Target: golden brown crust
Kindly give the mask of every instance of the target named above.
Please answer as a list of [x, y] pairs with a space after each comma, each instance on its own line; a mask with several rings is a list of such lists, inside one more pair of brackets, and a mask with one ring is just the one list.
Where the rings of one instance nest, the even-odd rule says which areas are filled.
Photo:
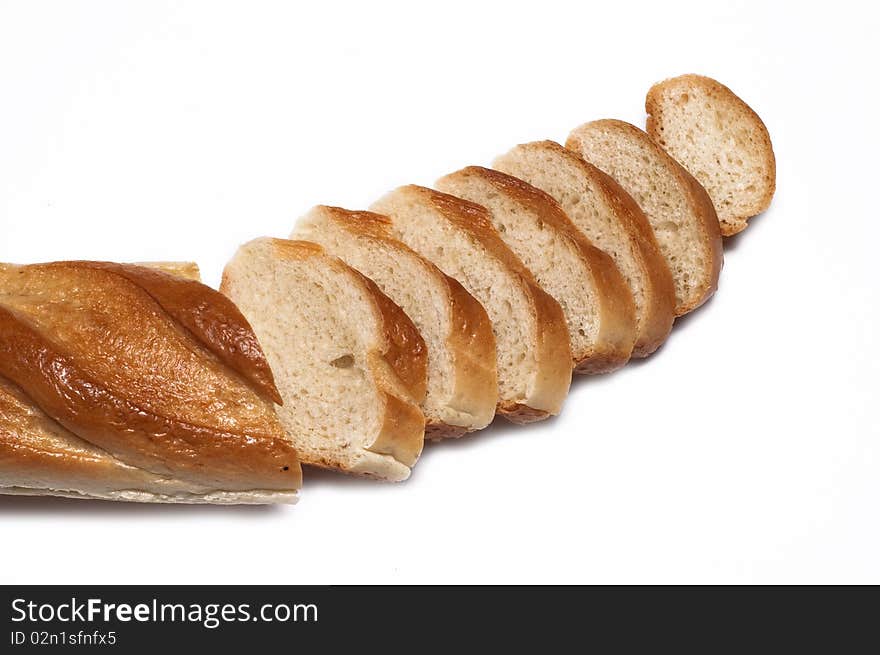
[[96, 483], [106, 488], [142, 488], [151, 475], [143, 470], [127, 466], [72, 434], [50, 418], [30, 401], [19, 388], [0, 376], [0, 480], [0, 489], [13, 485], [49, 489], [87, 489]]
[[[557, 414], [569, 390], [572, 373], [572, 360], [567, 326], [564, 314], [559, 303], [535, 284], [531, 289], [536, 315], [540, 318], [537, 322], [538, 330], [536, 361], [540, 363], [528, 405], [519, 403], [514, 407], [502, 404], [498, 411], [513, 422], [524, 422], [524, 417], [529, 416], [526, 423]], [[544, 410], [540, 407], [553, 409]]]
[[380, 312], [388, 345], [383, 357], [391, 367], [395, 374], [404, 384], [410, 397], [418, 404], [423, 403], [426, 392], [427, 349], [421, 335], [411, 320], [401, 308], [383, 293], [372, 280], [352, 269], [360, 277], [372, 296]]
[[[427, 352], [423, 339], [407, 315], [380, 290], [374, 282], [329, 253], [321, 246], [311, 242], [299, 240], [269, 239], [281, 258], [301, 259], [321, 256], [343, 274], [351, 278], [352, 284], [361, 286], [370, 297], [385, 340], [384, 351], [368, 353], [368, 363], [378, 389], [382, 392], [384, 399], [384, 413], [382, 427], [367, 450], [377, 454], [388, 455], [407, 467], [412, 467], [418, 458], [424, 442], [425, 419], [419, 406], [424, 398], [426, 386]], [[305, 463], [357, 473], [372, 477], [380, 477], [370, 468], [354, 472], [331, 460], [312, 461], [304, 451], [301, 456]]]
[[[25, 390], [33, 402], [74, 433], [130, 464], [161, 475], [168, 475], [229, 490], [260, 488], [291, 488], [291, 472], [297, 469], [295, 452], [269, 415], [265, 415], [261, 429], [254, 425], [245, 432], [201, 425], [151, 411], [135, 399], [142, 394], [135, 381], [125, 390], [111, 388], [79, 367], [74, 357], [44, 338], [23, 318], [0, 306], [0, 332], [3, 336], [0, 348], [0, 372]], [[206, 404], [211, 401], [203, 397], [193, 396], [191, 404]]]
[[[591, 122], [585, 125], [598, 129], [610, 129], [624, 133], [630, 139], [638, 142], [654, 153], [661, 164], [685, 192], [694, 213], [700, 221], [701, 238], [710, 260], [706, 269], [706, 282], [699, 290], [699, 295], [691, 302], [676, 301], [675, 316], [681, 316], [700, 306], [714, 293], [717, 288], [723, 257], [719, 222], [711, 201], [705, 202], [708, 197], [704, 190], [700, 193], [701, 185], [677, 162], [656, 143], [646, 132], [631, 124], [615, 119], [604, 119]], [[580, 151], [576, 134], [579, 128], [572, 132], [566, 145], [576, 151]]]
[[[475, 237], [488, 252], [499, 260], [516, 276], [531, 300], [536, 319], [537, 367], [536, 376], [529, 403], [542, 406], [533, 412], [546, 416], [558, 413], [567, 394], [571, 380], [571, 352], [567, 328], [563, 312], [558, 303], [538, 286], [531, 273], [505, 244], [493, 227], [487, 210], [480, 205], [425, 187], [410, 185], [402, 188], [404, 192], [416, 194], [431, 204], [451, 223]], [[506, 416], [515, 415], [515, 409], [502, 402], [498, 407], [498, 411]]]
[[[387, 350], [371, 363], [377, 385], [385, 395], [385, 415], [382, 427], [372, 444], [368, 448], [371, 452], [389, 455], [410, 468], [416, 463], [424, 444], [425, 418], [419, 406], [424, 402], [427, 383], [427, 349], [420, 334], [405, 312], [382, 292], [375, 283], [352, 268], [348, 267], [351, 272], [360, 278], [373, 299], [380, 315], [387, 342]], [[398, 381], [402, 382], [407, 396], [401, 399]], [[389, 366], [396, 379], [390, 380], [384, 367]]]
[[148, 267], [102, 262], [67, 262], [66, 266], [75, 265], [104, 270], [118, 275], [139, 286], [157, 302], [165, 312], [186, 329], [221, 361], [248, 381], [255, 389], [276, 404], [283, 404], [274, 382], [274, 377], [260, 345], [248, 322], [231, 300], [202, 283]]
[[[110, 265], [79, 262], [0, 268], [0, 374], [19, 387], [30, 401], [77, 436], [130, 465], [161, 476], [169, 476], [216, 490], [293, 489], [299, 485], [299, 466], [293, 447], [286, 441], [270, 403], [261, 398], [187, 330], [179, 326], [144, 289]], [[212, 303], [211, 292], [202, 295], [203, 303]], [[137, 279], [137, 267], [127, 267]]]
[[698, 208], [697, 213], [703, 223], [704, 230], [703, 235], [704, 246], [710, 254], [711, 266], [709, 273], [709, 282], [700, 301], [680, 307], [678, 315], [687, 313], [697, 308], [705, 302], [717, 291], [720, 274], [723, 264], [723, 246], [721, 228], [711, 199], [703, 186], [682, 167], [672, 160], [678, 168], [681, 176], [687, 182], [687, 186], [693, 205]]
[[298, 466], [294, 474], [293, 487], [280, 490], [252, 489], [241, 491], [227, 491], [149, 472], [126, 464], [68, 431], [32, 403], [19, 388], [0, 376], [0, 493], [9, 494], [44, 495], [145, 502], [196, 503], [249, 503], [290, 502], [295, 501], [294, 489], [301, 485]]
[[750, 135], [759, 141], [766, 161], [768, 174], [767, 187], [761, 196], [745, 215], [722, 216], [719, 211], [721, 235], [731, 236], [740, 232], [748, 226], [747, 220], [768, 208], [775, 193], [776, 183], [776, 170], [775, 155], [769, 133], [763, 121], [753, 109], [730, 89], [716, 80], [696, 74], [686, 74], [654, 84], [646, 95], [645, 107], [647, 115], [646, 128], [647, 133], [662, 146], [666, 147], [660, 129], [664, 105], [662, 95], [674, 88], [694, 86], [703, 87], [710, 97], [722, 98], [724, 102], [734, 105], [740, 113], [745, 114], [751, 123]]
[[391, 221], [387, 216], [370, 211], [360, 210], [350, 210], [333, 206], [321, 205], [315, 208], [327, 213], [338, 224], [348, 229], [352, 229], [365, 236], [386, 241], [396, 241], [391, 230], [392, 225]]
[[575, 365], [575, 372], [581, 374], [601, 374], [611, 372], [623, 366], [629, 361], [635, 345], [637, 334], [636, 310], [632, 294], [622, 274], [611, 257], [591, 244], [583, 234], [578, 232], [578, 236], [573, 237], [578, 245], [584, 259], [587, 263], [597, 290], [597, 299], [601, 318], [595, 349]]
[[408, 399], [402, 399], [386, 388], [385, 393], [385, 411], [383, 424], [374, 441], [366, 448], [371, 452], [379, 454], [389, 455], [402, 464], [410, 468], [415, 465], [421, 453], [424, 444], [425, 426], [424, 416], [419, 407]]
[[460, 176], [477, 176], [484, 180], [516, 202], [539, 217], [544, 224], [552, 227], [572, 241], [592, 281], [598, 307], [599, 334], [593, 347], [589, 351], [573, 353], [574, 372], [592, 374], [609, 372], [626, 364], [630, 357], [636, 338], [636, 322], [634, 301], [630, 290], [618, 268], [607, 254], [595, 247], [584, 234], [574, 224], [556, 200], [543, 191], [520, 179], [502, 172], [478, 166], [469, 166], [442, 179], [454, 180]]
[[[386, 216], [368, 211], [359, 211], [327, 206], [317, 206], [314, 211], [320, 211], [340, 229], [353, 235], [367, 238], [370, 245], [406, 254], [421, 263], [426, 275], [433, 276], [436, 282], [445, 288], [450, 310], [450, 328], [446, 341], [454, 371], [454, 390], [447, 407], [480, 420], [487, 407], [494, 407], [497, 396], [497, 381], [494, 334], [485, 309], [455, 280], [393, 236], [391, 220]], [[432, 439], [458, 437], [468, 433], [471, 429], [429, 418], [425, 436]], [[309, 238], [311, 233], [307, 230], [304, 237]]]
[[317, 244], [308, 241], [300, 240], [293, 240], [274, 238], [265, 238], [271, 244], [279, 258], [283, 259], [298, 260], [306, 260], [311, 257], [327, 255], [324, 248]]
[[194, 262], [181, 262], [136, 262], [132, 265], [156, 269], [179, 277], [199, 282], [201, 282], [201, 274], [198, 264]]
[[456, 426], [440, 421], [426, 424], [424, 437], [426, 441], [439, 441], [449, 439], [456, 439], [471, 433], [474, 431], [461, 426]]
[[[498, 384], [496, 364], [496, 343], [491, 322], [485, 309], [456, 279], [441, 273], [446, 284], [452, 304], [451, 328], [447, 341], [457, 371], [453, 402], [456, 406], [470, 411], [475, 408], [482, 408], [498, 400]], [[449, 426], [446, 437], [460, 436], [464, 433], [455, 426]]]
[[517, 403], [509, 403], [499, 406], [499, 414], [512, 423], [523, 425], [547, 419], [550, 415], [545, 411], [537, 410], [525, 405]]
[[611, 177], [588, 162], [584, 162], [591, 170], [591, 174], [605, 194], [609, 204], [613, 207], [625, 230], [634, 237], [639, 252], [644, 274], [650, 285], [651, 293], [647, 294], [645, 320], [640, 330], [639, 338], [634, 348], [633, 357], [646, 357], [658, 349], [670, 334], [675, 314], [675, 289], [672, 274], [660, 250], [653, 231], [647, 218], [635, 200]]

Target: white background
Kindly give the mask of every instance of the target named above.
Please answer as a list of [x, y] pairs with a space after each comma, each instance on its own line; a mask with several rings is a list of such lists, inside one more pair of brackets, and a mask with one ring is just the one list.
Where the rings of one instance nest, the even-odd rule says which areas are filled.
[[196, 259], [211, 285], [239, 243], [259, 235], [286, 236], [296, 218], [317, 202], [361, 208], [400, 183], [427, 183], [466, 164], [486, 163], [516, 143], [543, 138], [564, 139], [569, 129], [589, 119], [615, 116], [643, 125], [643, 96], [653, 81], [685, 72], [708, 73], [735, 89], [759, 112], [769, 127], [778, 161], [778, 190], [772, 208], [728, 243], [719, 293], [708, 305], [680, 322], [658, 355], [606, 377], [576, 380], [562, 417], [527, 428], [502, 424], [458, 442], [428, 446], [410, 481], [389, 486], [308, 470], [298, 506], [247, 508], [139, 506], [52, 499], [0, 498], [0, 583], [727, 582], [880, 582], [880, 456], [877, 238], [877, 20], [854, 3], [727, 3], [624, 2], [384, 3], [7, 2], [0, 3], [0, 261], [28, 262], [76, 258], [127, 260]]

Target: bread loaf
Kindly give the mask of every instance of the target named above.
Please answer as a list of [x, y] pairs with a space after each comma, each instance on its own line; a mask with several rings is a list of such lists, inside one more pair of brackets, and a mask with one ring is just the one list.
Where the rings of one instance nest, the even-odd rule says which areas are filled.
[[247, 321], [228, 299], [200, 283], [141, 266], [96, 262], [58, 262], [31, 266], [0, 265], [0, 492], [159, 502], [239, 503], [292, 502], [302, 479], [298, 459], [275, 414], [272, 401], [279, 399], [270, 368]]

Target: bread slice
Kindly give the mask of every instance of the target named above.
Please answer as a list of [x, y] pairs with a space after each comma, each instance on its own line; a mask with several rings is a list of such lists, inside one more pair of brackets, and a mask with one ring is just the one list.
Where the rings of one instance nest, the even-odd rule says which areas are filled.
[[560, 410], [571, 381], [571, 354], [564, 316], [558, 303], [539, 287], [523, 264], [506, 246], [492, 226], [488, 210], [481, 206], [423, 187], [411, 185], [398, 188], [375, 203], [372, 209], [389, 217], [396, 237], [463, 285], [485, 308], [492, 322], [497, 350], [497, 366], [499, 390], [498, 412], [515, 422], [529, 422], [557, 414]]
[[[245, 319], [228, 298], [191, 279], [184, 279], [152, 269], [176, 270], [174, 266], [155, 264], [149, 267], [101, 262], [55, 262], [24, 266], [0, 264], [0, 493], [62, 496], [145, 502], [206, 503], [257, 503], [294, 502], [301, 482], [300, 466], [273, 408], [278, 393], [262, 350]], [[198, 273], [193, 265], [176, 268], [190, 278]]]
[[484, 206], [488, 209], [492, 223], [505, 243], [529, 269], [541, 287], [558, 301], [566, 317], [575, 373], [608, 373], [622, 366], [629, 360], [636, 337], [635, 307], [631, 291], [611, 258], [593, 246], [581, 231], [577, 229], [556, 201], [546, 193], [519, 179], [491, 169], [471, 166], [441, 178], [435, 185], [439, 190]]
[[427, 345], [427, 393], [422, 407], [427, 421], [426, 436], [430, 438], [453, 437], [486, 427], [493, 419], [498, 395], [495, 344], [491, 323], [483, 306], [455, 280], [392, 236], [391, 221], [387, 217], [370, 212], [345, 210], [337, 207], [318, 206], [299, 221], [291, 236], [318, 243], [377, 284], [382, 291], [405, 311], [421, 334]]
[[747, 220], [765, 210], [769, 205], [775, 191], [776, 175], [775, 157], [767, 128], [757, 114], [741, 99], [723, 84], [704, 76], [690, 74], [669, 79], [654, 85], [646, 96], [647, 132], [656, 141], [702, 184], [711, 198], [721, 224], [722, 235], [729, 236], [747, 228]]
[[632, 125], [618, 120], [600, 120], [584, 124], [572, 131], [565, 145], [613, 177], [635, 200], [647, 216], [673, 277], [676, 297], [675, 314], [680, 316], [700, 306], [716, 291], [723, 258], [720, 225], [711, 200], [703, 187], [680, 165], [643, 131]]
[[655, 351], [669, 335], [673, 321], [674, 293], [671, 275], [645, 216], [632, 199], [610, 177], [569, 150], [552, 141], [542, 141], [519, 145], [495, 160], [493, 165], [496, 169], [519, 178], [544, 191], [557, 201], [573, 223], [593, 244], [611, 257], [626, 280], [634, 299], [637, 325], [637, 334], [632, 357], [644, 357]]
[[277, 412], [304, 463], [390, 481], [406, 480], [422, 449], [425, 421], [419, 406], [426, 392], [426, 346], [410, 319], [369, 280], [315, 243], [263, 238], [243, 244], [224, 270], [221, 288], [249, 319], [271, 364], [284, 404]]

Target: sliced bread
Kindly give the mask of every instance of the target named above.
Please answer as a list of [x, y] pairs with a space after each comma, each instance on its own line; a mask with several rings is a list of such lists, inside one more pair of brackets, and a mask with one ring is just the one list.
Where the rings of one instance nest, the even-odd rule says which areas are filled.
[[647, 216], [674, 279], [676, 303], [675, 314], [680, 316], [700, 306], [716, 291], [723, 258], [720, 225], [710, 198], [701, 184], [643, 131], [623, 121], [607, 119], [587, 123], [573, 130], [565, 145], [614, 178], [635, 200]]
[[558, 303], [539, 287], [523, 264], [507, 247], [492, 226], [488, 210], [479, 205], [423, 187], [411, 185], [398, 188], [375, 203], [371, 209], [390, 217], [394, 235], [459, 282], [484, 306], [492, 323], [497, 349], [497, 367], [499, 390], [498, 411], [514, 422], [528, 422], [559, 413], [571, 381], [571, 354], [564, 315]]
[[393, 236], [390, 219], [379, 214], [318, 205], [299, 221], [291, 236], [315, 242], [375, 282], [383, 292], [404, 310], [421, 334], [427, 346], [427, 393], [422, 407], [427, 421], [426, 436], [430, 438], [453, 437], [486, 427], [493, 420], [498, 395], [495, 344], [491, 323], [483, 306], [455, 280]]
[[441, 178], [435, 185], [439, 190], [487, 207], [493, 225], [505, 243], [522, 261], [542, 288], [558, 301], [566, 317], [575, 373], [604, 373], [621, 367], [629, 360], [636, 337], [635, 308], [631, 291], [611, 258], [593, 246], [581, 231], [576, 228], [556, 201], [546, 193], [519, 179], [491, 169], [471, 166]]
[[702, 184], [711, 198], [721, 224], [722, 233], [726, 236], [736, 234], [747, 227], [747, 220], [765, 210], [769, 205], [775, 190], [776, 174], [775, 157], [767, 128], [757, 114], [741, 99], [728, 88], [715, 80], [703, 76], [690, 74], [669, 79], [654, 85], [646, 96], [647, 132], [656, 141]]
[[673, 322], [674, 294], [671, 274], [661, 254], [647, 219], [633, 200], [607, 175], [571, 151], [552, 141], [542, 141], [519, 145], [495, 160], [493, 167], [523, 180], [547, 193], [557, 201], [577, 229], [581, 231], [591, 243], [611, 257], [627, 282], [634, 300], [637, 329], [633, 357], [644, 357], [655, 351], [667, 338]]
[[406, 480], [422, 449], [425, 421], [420, 407], [426, 388], [426, 346], [411, 320], [368, 279], [314, 243], [263, 238], [244, 244], [224, 269], [221, 288], [247, 316], [270, 362], [284, 404], [277, 413], [304, 463], [391, 481]]

